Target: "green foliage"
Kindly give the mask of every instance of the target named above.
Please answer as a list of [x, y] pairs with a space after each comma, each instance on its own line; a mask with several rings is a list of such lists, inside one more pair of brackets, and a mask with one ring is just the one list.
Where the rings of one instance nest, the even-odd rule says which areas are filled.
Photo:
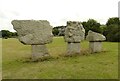
[[118, 25], [119, 24], [120, 26], [120, 21], [118, 17], [112, 17], [114, 18], [109, 18], [106, 24], [107, 26], [111, 25], [115, 24], [113, 25]]
[[96, 20], [92, 19], [90, 19], [86, 22], [82, 22], [82, 24], [85, 29], [85, 37], [90, 29], [91, 30], [95, 32], [101, 33], [102, 32], [100, 26], [100, 22], [99, 24]]
[[102, 35], [106, 29], [107, 26], [106, 25], [101, 25], [100, 27]]
[[15, 32], [11, 32], [7, 30], [1, 30], [2, 36], [2, 38], [8, 39], [6, 38], [16, 37], [17, 35], [17, 33]]
[[2, 32], [0, 30], [0, 38], [2, 38]]
[[55, 26], [52, 31], [53, 35], [56, 36], [58, 35], [59, 31]]
[[107, 41], [116, 42], [120, 42], [120, 22], [119, 18], [115, 17], [111, 18], [109, 18], [106, 24], [106, 28], [104, 30], [103, 34], [106, 36], [107, 40]]
[[54, 27], [52, 31], [53, 35], [56, 36], [64, 36], [65, 28], [67, 26], [56, 26], [58, 27]]
[[96, 21], [97, 20], [90, 19], [86, 22], [82, 22], [83, 26], [84, 27], [86, 32], [85, 33], [85, 37], [90, 29], [91, 30], [95, 32], [101, 33], [106, 36], [107, 40], [107, 41], [116, 42], [120, 42], [120, 32], [119, 34], [120, 30], [120, 21], [118, 17], [112, 17], [114, 18], [109, 18], [106, 24], [107, 25], [99, 25], [101, 24]]
[[120, 32], [119, 34], [120, 30], [119, 28], [118, 30], [118, 25], [113, 25], [115, 24], [107, 26], [108, 27], [107, 30], [108, 33], [107, 33], [106, 37], [108, 41], [117, 42], [119, 42], [119, 37], [117, 36], [120, 36]]
[[2, 37], [7, 39], [8, 38], [12, 36], [12, 33], [10, 31], [6, 30], [1, 30], [2, 34]]
[[17, 32], [12, 32], [12, 36], [13, 38], [18, 36]]

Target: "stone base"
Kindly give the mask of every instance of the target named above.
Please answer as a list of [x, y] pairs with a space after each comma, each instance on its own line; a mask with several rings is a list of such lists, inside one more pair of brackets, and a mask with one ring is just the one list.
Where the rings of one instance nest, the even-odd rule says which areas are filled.
[[47, 49], [45, 45], [32, 45], [32, 60], [37, 60], [41, 58], [50, 56]]
[[67, 48], [67, 55], [78, 54], [80, 54], [80, 43], [68, 43]]
[[91, 53], [100, 52], [102, 51], [102, 42], [89, 42], [89, 46]]

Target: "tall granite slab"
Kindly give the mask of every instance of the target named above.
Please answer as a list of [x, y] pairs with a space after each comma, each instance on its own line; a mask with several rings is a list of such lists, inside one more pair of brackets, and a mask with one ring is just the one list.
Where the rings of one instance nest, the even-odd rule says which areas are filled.
[[47, 49], [45, 45], [46, 44], [51, 43], [52, 41], [53, 36], [52, 33], [52, 27], [48, 21], [46, 20], [14, 20], [10, 23], [12, 23], [13, 27], [17, 32], [19, 41], [24, 44], [27, 45], [31, 45], [32, 47], [32, 56], [33, 60], [35, 60], [41, 58], [45, 56], [49, 56], [48, 50]]
[[65, 42], [67, 42], [68, 43], [67, 48], [67, 55], [76, 54], [80, 54], [80, 43], [83, 39], [84, 41], [85, 34], [85, 30], [82, 25], [81, 22], [73, 21], [68, 21], [67, 23], [67, 27], [65, 29], [65, 37], [64, 35]]
[[102, 41], [106, 40], [106, 37], [99, 33], [94, 32], [90, 30], [89, 29], [88, 34], [86, 37], [86, 40], [90, 41], [89, 42], [89, 48], [91, 53], [101, 52], [102, 50]]

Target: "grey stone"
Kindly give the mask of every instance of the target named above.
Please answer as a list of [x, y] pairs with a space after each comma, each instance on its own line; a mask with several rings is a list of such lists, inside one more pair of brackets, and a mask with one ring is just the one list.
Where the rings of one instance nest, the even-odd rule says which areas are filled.
[[84, 41], [85, 34], [85, 30], [80, 22], [72, 21], [68, 21], [67, 23], [67, 27], [65, 29], [65, 37], [64, 35], [65, 42], [68, 42], [67, 49], [67, 55], [76, 54], [80, 54], [80, 43], [83, 39]]
[[65, 34], [64, 38], [66, 42], [69, 42], [74, 43], [75, 42], [76, 43], [77, 41], [77, 43], [82, 41], [80, 40], [84, 40], [85, 34], [85, 30], [80, 22], [70, 21], [67, 22], [67, 27], [65, 29]]
[[47, 49], [45, 45], [32, 45], [32, 59], [35, 60], [33, 59], [38, 59], [44, 57], [46, 57], [50, 56]]
[[106, 37], [99, 33], [94, 32], [90, 30], [89, 31], [87, 37], [86, 35], [86, 40], [91, 41], [102, 41], [106, 40]]
[[89, 42], [89, 48], [91, 53], [100, 52], [102, 51], [102, 41], [106, 40], [106, 37], [101, 34], [94, 32], [90, 30], [88, 33], [87, 38], [86, 36], [86, 40], [90, 41]]
[[89, 46], [91, 54], [92, 53], [101, 52], [102, 50], [102, 42], [89, 42]]
[[36, 45], [46, 44], [52, 42], [52, 26], [50, 26], [49, 22], [45, 20], [13, 20], [12, 23], [13, 27], [17, 32], [19, 37], [18, 37], [21, 42], [25, 44], [29, 45], [33, 44]]
[[49, 56], [49, 54], [45, 45], [46, 44], [51, 43], [52, 41], [53, 36], [52, 33], [52, 27], [49, 23], [48, 21], [44, 20], [14, 20], [10, 23], [12, 23], [13, 27], [17, 32], [18, 34], [18, 38], [20, 42], [26, 45], [32, 45], [32, 59], [36, 60], [45, 56]]
[[67, 48], [67, 55], [80, 54], [80, 43], [68, 43]]

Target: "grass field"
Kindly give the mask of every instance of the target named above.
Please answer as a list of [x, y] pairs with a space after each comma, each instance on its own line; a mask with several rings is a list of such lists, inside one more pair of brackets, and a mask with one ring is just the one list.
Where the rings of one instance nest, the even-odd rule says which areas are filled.
[[118, 77], [118, 43], [107, 42], [103, 42], [103, 49], [104, 51], [100, 53], [90, 54], [89, 55], [88, 48], [89, 45], [88, 41], [85, 41], [81, 42], [81, 51], [83, 55], [76, 56], [70, 57], [64, 57], [63, 55], [65, 54], [66, 50], [66, 45], [67, 45], [62, 37], [56, 37], [51, 44], [49, 44], [47, 45], [50, 55], [54, 58], [40, 62], [29, 62], [27, 61], [28, 59], [31, 55], [31, 46], [22, 44], [16, 39], [2, 39], [2, 45], [3, 43], [2, 50], [2, 62], [2, 73], [3, 71], [2, 78], [5, 79], [117, 79]]
[[2, 78], [2, 39], [0, 37], [0, 81]]

